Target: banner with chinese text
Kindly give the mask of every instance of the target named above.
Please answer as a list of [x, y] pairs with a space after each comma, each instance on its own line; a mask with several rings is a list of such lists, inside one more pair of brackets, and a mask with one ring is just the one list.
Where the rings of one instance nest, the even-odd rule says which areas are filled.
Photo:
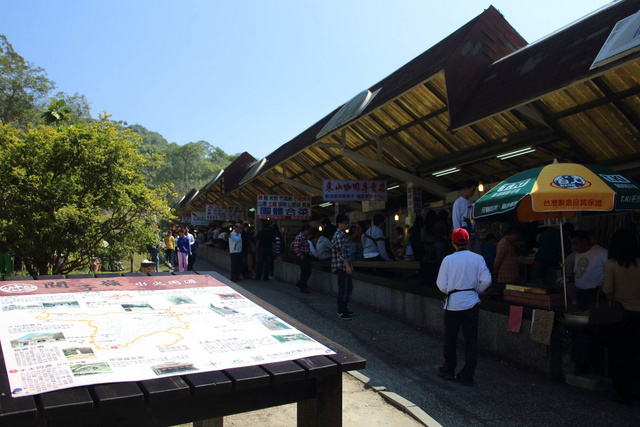
[[240, 206], [212, 205], [206, 205], [206, 219], [209, 221], [233, 221], [248, 222], [248, 208]]
[[311, 220], [311, 197], [297, 196], [267, 195], [257, 195], [257, 202], [256, 219], [272, 219], [276, 220], [280, 219], [293, 220]]
[[207, 222], [205, 212], [191, 212], [191, 224], [194, 225], [208, 225], [208, 220]]
[[387, 201], [387, 181], [358, 181], [336, 180], [323, 180], [323, 201]]

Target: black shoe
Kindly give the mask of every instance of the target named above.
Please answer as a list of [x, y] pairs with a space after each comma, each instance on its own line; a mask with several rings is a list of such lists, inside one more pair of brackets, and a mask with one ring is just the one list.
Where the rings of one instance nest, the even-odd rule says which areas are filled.
[[343, 320], [350, 320], [353, 318], [347, 313], [341, 313], [343, 314], [339, 314], [338, 317]]
[[440, 367], [438, 371], [438, 376], [441, 378], [448, 380], [452, 380], [456, 379], [456, 377], [452, 372], [448, 372], [442, 369], [444, 368]]
[[308, 289], [304, 288], [300, 288], [300, 292], [302, 293], [309, 294], [311, 293]]
[[464, 377], [456, 376], [455, 379], [457, 382], [463, 385], [468, 386], [473, 386], [474, 383], [472, 378], [468, 378]]

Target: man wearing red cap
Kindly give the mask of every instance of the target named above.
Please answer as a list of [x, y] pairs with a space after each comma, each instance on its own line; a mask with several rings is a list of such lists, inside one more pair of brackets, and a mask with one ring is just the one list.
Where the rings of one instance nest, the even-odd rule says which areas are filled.
[[[439, 376], [448, 380], [456, 380], [464, 385], [471, 386], [477, 363], [477, 350], [479, 307], [480, 300], [478, 295], [487, 289], [491, 283], [491, 275], [482, 256], [467, 250], [469, 235], [465, 229], [459, 228], [453, 231], [451, 239], [456, 252], [443, 259], [436, 282], [439, 289], [447, 295], [444, 316], [444, 365], [439, 368]], [[457, 336], [461, 328], [465, 343], [465, 363], [461, 371], [455, 376], [455, 369], [457, 364], [456, 349]]]

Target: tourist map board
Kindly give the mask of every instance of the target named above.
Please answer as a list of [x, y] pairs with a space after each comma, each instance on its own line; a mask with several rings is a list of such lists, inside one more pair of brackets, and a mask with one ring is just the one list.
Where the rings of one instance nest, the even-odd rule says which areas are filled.
[[335, 353], [211, 276], [197, 275], [182, 275], [3, 282], [0, 286], [0, 339], [12, 395], [18, 397], [89, 384], [146, 380], [154, 378], [261, 364]]

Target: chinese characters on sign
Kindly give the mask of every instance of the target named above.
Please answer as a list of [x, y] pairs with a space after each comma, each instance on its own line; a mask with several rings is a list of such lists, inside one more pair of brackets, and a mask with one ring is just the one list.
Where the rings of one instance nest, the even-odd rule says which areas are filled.
[[185, 224], [189, 224], [191, 221], [191, 215], [189, 214], [183, 214], [182, 217], [182, 223]]
[[407, 210], [409, 214], [422, 215], [422, 188], [409, 185], [407, 188]]
[[387, 201], [387, 181], [357, 181], [335, 180], [323, 180], [323, 201]]
[[599, 199], [588, 198], [572, 199], [559, 198], [557, 199], [545, 199], [543, 202], [545, 207], [563, 207], [574, 208], [578, 207], [585, 208], [598, 208], [602, 207], [603, 200]]
[[204, 372], [270, 363], [335, 353], [229, 287], [209, 276], [193, 275], [188, 276], [73, 279], [50, 281], [25, 281], [0, 285], [0, 340], [12, 397], [25, 396], [73, 387], [112, 382], [137, 381], [198, 372]]
[[208, 221], [206, 219], [205, 212], [191, 212], [191, 224], [194, 225], [208, 225]]
[[206, 220], [211, 221], [235, 221], [248, 222], [248, 210], [246, 207], [238, 206], [212, 205], [206, 205]]
[[257, 195], [257, 204], [256, 219], [276, 219], [299, 220], [311, 220], [311, 197], [271, 195]]

